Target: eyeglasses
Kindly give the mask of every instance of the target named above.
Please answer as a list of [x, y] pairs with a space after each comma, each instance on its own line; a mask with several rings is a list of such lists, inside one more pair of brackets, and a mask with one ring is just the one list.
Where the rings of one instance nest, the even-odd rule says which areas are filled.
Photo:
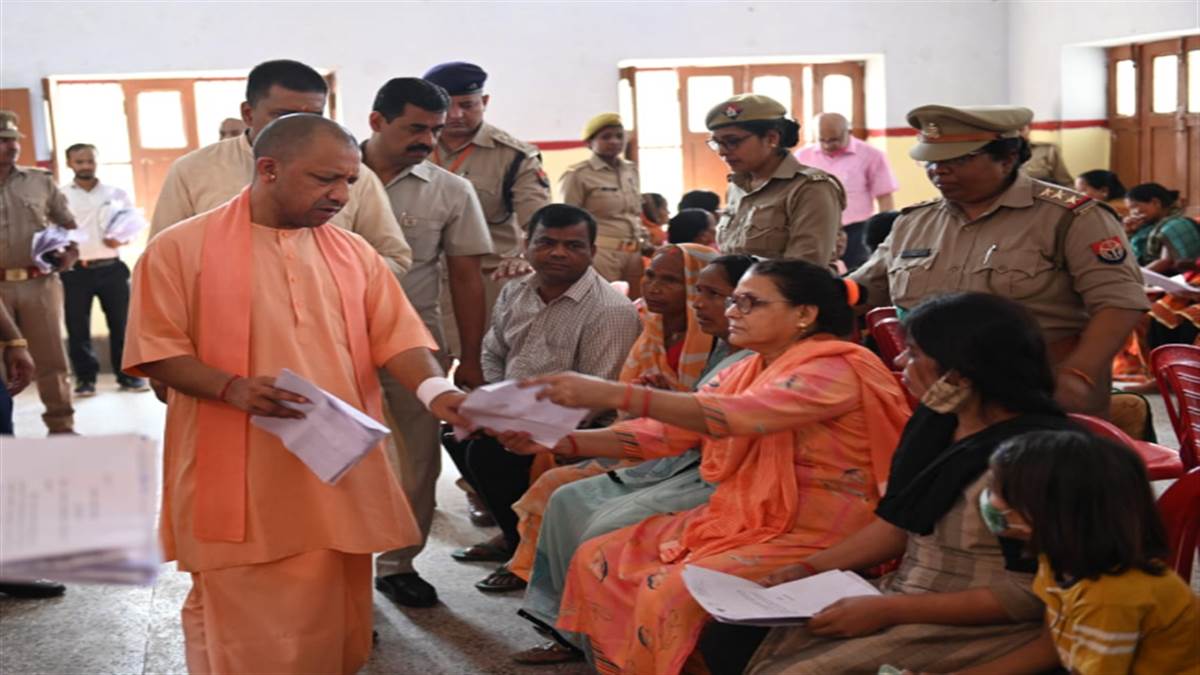
[[933, 168], [937, 167], [946, 168], [954, 170], [961, 168], [971, 161], [972, 159], [985, 153], [983, 149], [945, 160], [929, 161], [923, 162], [924, 168]]
[[722, 149], [728, 151], [733, 151], [742, 143], [746, 140], [751, 137], [751, 134], [740, 136], [728, 136], [721, 138], [711, 137], [706, 142], [708, 146], [714, 151], [718, 151]]
[[788, 301], [780, 300], [763, 300], [748, 294], [735, 294], [726, 298], [725, 304], [727, 309], [736, 307], [739, 313], [743, 315], [749, 315], [756, 308], [763, 305], [774, 304], [786, 304]]

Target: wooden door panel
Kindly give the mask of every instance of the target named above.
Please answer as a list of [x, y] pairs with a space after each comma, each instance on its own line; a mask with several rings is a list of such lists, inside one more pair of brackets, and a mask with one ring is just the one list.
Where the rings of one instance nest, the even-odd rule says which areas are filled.
[[190, 79], [164, 80], [127, 80], [122, 83], [124, 89], [137, 203], [150, 219], [169, 167], [175, 160], [199, 146], [196, 119], [194, 81]]
[[1124, 184], [1131, 186], [1138, 183], [1140, 174], [1139, 167], [1139, 131], [1135, 128], [1126, 128], [1124, 129], [1113, 129], [1111, 133], [1112, 136], [1110, 170], [1117, 174]]
[[[691, 86], [693, 78], [729, 78], [728, 93], [732, 95], [745, 92], [745, 68], [738, 66], [726, 67], [698, 68], [678, 68], [681, 124], [681, 135], [685, 190], [707, 189], [721, 195], [725, 194], [729, 169], [719, 155], [706, 146], [710, 133], [700, 122], [710, 108], [720, 102], [720, 98], [711, 96], [702, 100], [697, 98]], [[705, 81], [714, 85], [709, 91], [716, 90], [717, 79]]]

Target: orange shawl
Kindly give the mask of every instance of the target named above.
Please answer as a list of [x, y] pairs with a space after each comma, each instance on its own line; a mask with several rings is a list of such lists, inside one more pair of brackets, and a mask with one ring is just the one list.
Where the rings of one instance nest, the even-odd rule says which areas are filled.
[[[206, 365], [241, 376], [250, 376], [250, 337], [253, 259], [249, 186], [236, 197], [208, 214], [205, 226], [199, 285], [197, 347], [197, 358]], [[249, 415], [225, 403], [200, 399], [197, 410], [195, 522], [194, 527], [196, 538], [235, 542], [245, 541]], [[315, 239], [337, 285], [359, 394], [372, 418], [382, 419], [381, 391], [371, 356], [365, 305], [366, 275], [348, 235], [333, 225], [326, 224], [314, 229]]]
[[[701, 476], [708, 482], [719, 484], [704, 513], [689, 522], [675, 551], [694, 560], [730, 549], [769, 541], [793, 529], [801, 501], [796, 478], [794, 437], [791, 429], [760, 436], [739, 436], [705, 441], [702, 448]], [[872, 468], [881, 496], [884, 491], [893, 453], [909, 414], [909, 407], [892, 373], [870, 351], [844, 340], [809, 340], [797, 343], [765, 369], [761, 354], [748, 358], [724, 371], [716, 393], [728, 395], [743, 392], [755, 386], [770, 386], [803, 363], [816, 358], [837, 356], [849, 361], [861, 384], [861, 406], [866, 416]]]
[[643, 306], [641, 313], [643, 331], [630, 350], [618, 379], [622, 382], [630, 382], [645, 374], [661, 374], [669, 381], [674, 391], [691, 391], [706, 366], [715, 339], [701, 330], [696, 319], [693, 304], [697, 296], [696, 286], [699, 272], [717, 256], [717, 252], [709, 247], [687, 243], [668, 245], [679, 248], [683, 252], [684, 272], [687, 300], [686, 312], [687, 327], [677, 373], [669, 364], [664, 342], [663, 323], [661, 315], [646, 311]]

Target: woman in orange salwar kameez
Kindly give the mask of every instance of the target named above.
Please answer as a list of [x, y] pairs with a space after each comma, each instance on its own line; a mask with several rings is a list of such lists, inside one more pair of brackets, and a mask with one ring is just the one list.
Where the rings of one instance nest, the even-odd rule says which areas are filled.
[[[584, 543], [570, 565], [558, 627], [585, 636], [597, 669], [604, 672], [673, 674], [679, 672], [693, 650], [707, 616], [686, 590], [680, 574], [687, 563], [756, 579], [832, 545], [872, 520], [902, 427], [908, 418], [908, 406], [894, 376], [867, 350], [838, 338], [853, 327], [846, 285], [824, 269], [801, 261], [773, 260], [758, 263], [741, 281], [730, 301], [730, 343], [756, 353], [724, 371], [696, 394], [653, 390], [571, 374], [536, 378], [528, 383], [546, 387], [538, 395], [563, 405], [593, 408], [616, 407], [643, 417], [605, 429], [574, 432], [552, 450], [563, 455], [648, 458], [667, 456], [701, 445], [701, 477], [717, 486], [709, 503], [686, 512], [660, 515]], [[546, 451], [520, 433], [498, 436], [514, 452]]]

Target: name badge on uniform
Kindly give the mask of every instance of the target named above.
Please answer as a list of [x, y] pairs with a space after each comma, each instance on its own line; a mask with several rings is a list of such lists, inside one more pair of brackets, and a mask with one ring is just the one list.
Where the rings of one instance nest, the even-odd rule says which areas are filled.
[[599, 191], [609, 192], [608, 191], [614, 192], [618, 192], [619, 188], [615, 187], [603, 186], [596, 189]]
[[909, 249], [903, 250], [900, 254], [900, 259], [912, 259], [928, 257], [932, 254], [932, 249], [926, 248], [920, 249]]

